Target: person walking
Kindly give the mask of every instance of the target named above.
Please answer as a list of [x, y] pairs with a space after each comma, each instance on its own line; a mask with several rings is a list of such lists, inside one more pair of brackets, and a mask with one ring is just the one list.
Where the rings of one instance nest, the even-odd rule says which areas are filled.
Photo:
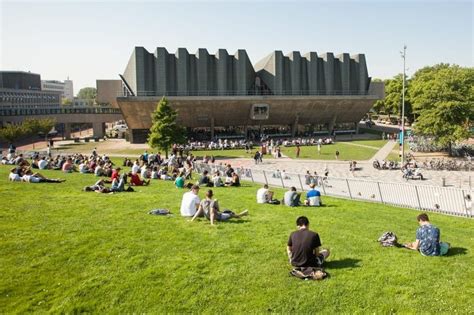
[[300, 147], [298, 143], [296, 146], [296, 158], [299, 158], [300, 152]]

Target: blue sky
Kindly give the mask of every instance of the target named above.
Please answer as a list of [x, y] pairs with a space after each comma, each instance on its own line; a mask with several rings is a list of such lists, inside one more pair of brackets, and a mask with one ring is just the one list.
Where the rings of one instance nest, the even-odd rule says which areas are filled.
[[201, 47], [214, 54], [218, 48], [226, 48], [231, 55], [238, 49], [245, 48], [253, 64], [274, 50], [282, 50], [285, 54], [295, 50], [305, 53], [309, 51], [343, 53], [365, 53], [370, 77], [389, 78], [402, 71], [402, 62], [399, 51], [407, 44], [407, 65], [409, 74], [424, 66], [444, 62], [473, 67], [473, 1], [291, 1], [195, 1], [191, 2], [179, 1], [67, 1], [10, 1], [0, 0], [0, 69], [29, 71], [41, 74], [42, 79], [64, 80], [68, 75], [74, 82], [75, 94], [82, 87], [95, 85], [95, 79], [118, 79], [118, 74], [123, 72], [134, 46], [143, 46], [152, 52], [158, 46], [164, 46], [172, 53], [179, 47], [186, 47], [191, 54]]

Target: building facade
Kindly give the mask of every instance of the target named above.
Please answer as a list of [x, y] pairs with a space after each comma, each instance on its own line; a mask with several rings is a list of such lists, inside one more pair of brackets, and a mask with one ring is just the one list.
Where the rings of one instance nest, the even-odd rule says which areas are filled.
[[61, 97], [70, 101], [74, 100], [73, 81], [68, 79], [68, 80], [63, 81], [63, 82], [55, 80], [42, 80], [41, 83], [41, 89], [44, 91], [52, 91], [61, 93]]
[[23, 109], [46, 108], [55, 108], [60, 106], [61, 102], [61, 95], [59, 92], [47, 91], [41, 91], [41, 79], [39, 74], [17, 71], [0, 71], [0, 108], [5, 109]]
[[96, 100], [97, 104], [107, 106], [111, 106], [118, 109], [117, 97], [121, 97], [126, 95], [126, 91], [124, 86], [122, 80], [96, 80], [97, 95]]
[[253, 66], [245, 50], [239, 50], [232, 56], [224, 49], [219, 49], [213, 56], [205, 49], [200, 49], [194, 54], [189, 54], [185, 48], [180, 48], [173, 54], [160, 46], [152, 54], [142, 47], [135, 48], [121, 78], [129, 96], [119, 97], [117, 101], [131, 132], [130, 138], [132, 142], [144, 142], [151, 126], [151, 113], [156, 107], [157, 102], [164, 96], [168, 97], [171, 106], [178, 111], [178, 121], [189, 129], [198, 129], [209, 131], [209, 137], [214, 138], [216, 129], [237, 129], [243, 137], [249, 137], [249, 130], [286, 126], [290, 135], [295, 135], [303, 126], [309, 130], [316, 130], [329, 133], [345, 124], [354, 130], [357, 123], [373, 105], [376, 100], [383, 97], [383, 85], [371, 83], [364, 54], [350, 55], [346, 53], [335, 56], [331, 53], [319, 54], [313, 51], [303, 55], [295, 51], [285, 55], [280, 51], [273, 52]]

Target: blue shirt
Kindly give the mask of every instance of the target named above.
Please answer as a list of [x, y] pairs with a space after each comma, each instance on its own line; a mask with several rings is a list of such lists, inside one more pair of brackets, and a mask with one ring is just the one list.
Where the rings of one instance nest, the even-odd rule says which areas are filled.
[[312, 189], [308, 191], [306, 195], [307, 199], [309, 199], [311, 197], [320, 197], [321, 195], [319, 191], [315, 189]]
[[419, 246], [419, 250], [422, 255], [429, 256], [436, 256], [440, 255], [440, 244], [439, 246], [440, 233], [439, 229], [435, 226], [429, 224], [427, 225], [423, 225], [418, 228], [416, 232], [416, 239], [420, 241]]

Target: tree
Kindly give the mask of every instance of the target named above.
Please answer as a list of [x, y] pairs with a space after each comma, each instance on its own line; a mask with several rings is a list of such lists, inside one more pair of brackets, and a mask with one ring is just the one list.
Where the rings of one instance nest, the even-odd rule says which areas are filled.
[[47, 118], [45, 119], [28, 119], [24, 120], [22, 125], [25, 130], [29, 135], [33, 135], [39, 133], [45, 134], [46, 137], [47, 135], [55, 125], [55, 120], [51, 118]]
[[19, 125], [7, 124], [7, 125], [0, 129], [0, 138], [5, 140], [10, 143], [14, 142], [18, 139], [25, 136], [27, 134], [27, 130], [21, 125]]
[[463, 68], [456, 65], [443, 64], [439, 64], [431, 67], [426, 67], [417, 71], [414, 75], [411, 84], [411, 94], [414, 112], [418, 115], [415, 126], [415, 131], [420, 134], [434, 137], [434, 142], [438, 144], [448, 146], [450, 155], [452, 144], [469, 137], [469, 127], [474, 119], [474, 68]]
[[72, 101], [71, 100], [67, 98], [63, 98], [62, 101], [62, 105], [68, 106], [72, 105]]
[[150, 129], [150, 133], [148, 137], [148, 144], [153, 148], [165, 151], [166, 157], [167, 159], [169, 150], [173, 144], [184, 144], [186, 140], [185, 133], [185, 129], [176, 123], [177, 112], [170, 107], [166, 98], [164, 96], [158, 104], [156, 109], [152, 114], [152, 126]]
[[85, 87], [80, 90], [77, 95], [77, 98], [81, 99], [88, 100], [89, 105], [95, 104], [94, 103], [97, 96], [97, 92], [96, 88], [90, 87]]
[[[390, 117], [390, 115], [396, 115], [398, 114], [401, 118], [402, 108], [402, 104], [403, 74], [399, 74], [391, 79], [384, 80], [385, 88], [385, 99], [376, 101], [373, 108], [378, 113], [382, 112], [386, 114]], [[408, 81], [406, 81], [405, 92], [405, 116], [410, 118], [411, 114], [411, 108], [407, 86], [408, 88]]]

